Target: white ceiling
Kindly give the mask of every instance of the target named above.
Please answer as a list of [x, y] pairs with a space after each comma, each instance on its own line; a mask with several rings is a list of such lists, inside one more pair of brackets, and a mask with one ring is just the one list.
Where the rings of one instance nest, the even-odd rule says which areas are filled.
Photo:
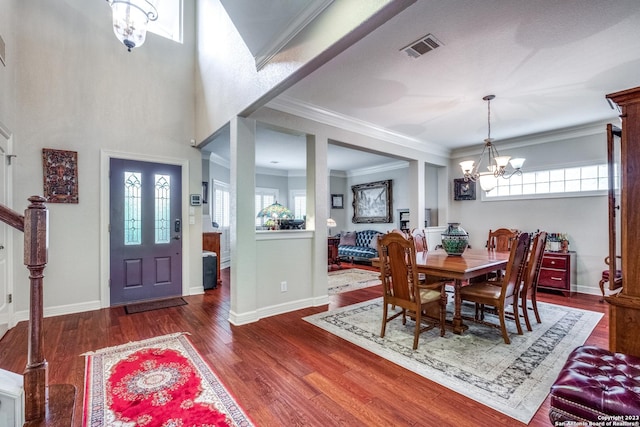
[[[481, 144], [487, 133], [487, 105], [482, 96], [493, 93], [491, 131], [498, 147], [501, 140], [616, 118], [618, 113], [610, 107], [605, 98], [605, 94], [640, 86], [640, 2], [636, 0], [536, 0], [524, 1], [502, 0], [419, 0], [378, 29], [286, 91], [275, 100], [274, 105], [290, 105], [316, 112], [323, 111], [347, 121], [370, 124], [406, 139], [419, 147], [444, 147], [451, 149]], [[411, 58], [400, 50], [430, 32], [444, 45], [416, 59]], [[281, 164], [288, 164], [282, 153]], [[254, 19], [260, 18], [247, 9]]]
[[[306, 169], [306, 136], [302, 134], [274, 130], [258, 123], [256, 131], [256, 168], [261, 169], [274, 169], [286, 171], [300, 171]], [[335, 144], [329, 144], [328, 151], [329, 170], [338, 171], [352, 171], [370, 168], [400, 161], [389, 157], [355, 150]], [[214, 152], [220, 163], [227, 164], [230, 156], [229, 132], [223, 132], [205, 148], [206, 152]]]

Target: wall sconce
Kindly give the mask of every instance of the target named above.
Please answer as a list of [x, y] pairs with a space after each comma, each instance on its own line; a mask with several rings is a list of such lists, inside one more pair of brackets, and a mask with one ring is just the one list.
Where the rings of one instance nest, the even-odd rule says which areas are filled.
[[141, 46], [144, 42], [146, 37], [146, 29], [149, 21], [155, 21], [158, 17], [156, 8], [149, 0], [107, 0], [112, 9], [113, 19], [113, 28], [116, 36], [127, 48], [130, 53], [133, 48]]

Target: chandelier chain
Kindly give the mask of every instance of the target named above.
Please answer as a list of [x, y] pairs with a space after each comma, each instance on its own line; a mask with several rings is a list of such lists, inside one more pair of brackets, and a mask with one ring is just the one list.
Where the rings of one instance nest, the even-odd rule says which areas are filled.
[[488, 138], [487, 138], [490, 142], [491, 138], [491, 119], [490, 121], [491, 115], [491, 106], [490, 108], [491, 99], [488, 99], [488, 116], [487, 120], [488, 124]]

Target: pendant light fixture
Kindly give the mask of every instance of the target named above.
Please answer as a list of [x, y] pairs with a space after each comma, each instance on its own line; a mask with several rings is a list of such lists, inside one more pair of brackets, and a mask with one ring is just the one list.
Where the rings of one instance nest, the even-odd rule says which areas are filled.
[[157, 9], [149, 0], [107, 0], [112, 9], [113, 21], [113, 28], [116, 36], [127, 48], [130, 53], [133, 48], [141, 46], [145, 42], [147, 26], [150, 21], [154, 21], [158, 18]]
[[[491, 136], [491, 114], [490, 103], [495, 97], [495, 95], [487, 95], [481, 99], [487, 101], [488, 111], [488, 136], [484, 141], [485, 143], [480, 158], [476, 164], [473, 160], [460, 162], [464, 180], [474, 182], [479, 181], [481, 187], [484, 191], [488, 192], [495, 188], [497, 184], [497, 178], [501, 177], [505, 179], [509, 179], [514, 175], [522, 175], [521, 169], [525, 159], [523, 158], [514, 158], [512, 160], [510, 156], [500, 156]], [[486, 163], [487, 171], [480, 172], [486, 152], [487, 159]], [[506, 170], [509, 164], [513, 170]]]

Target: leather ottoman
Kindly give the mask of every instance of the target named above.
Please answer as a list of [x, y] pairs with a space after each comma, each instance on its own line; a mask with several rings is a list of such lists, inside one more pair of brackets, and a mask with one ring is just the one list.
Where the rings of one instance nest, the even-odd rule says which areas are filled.
[[640, 358], [612, 352], [593, 346], [582, 346], [575, 349], [570, 355], [551, 388], [549, 417], [553, 425], [568, 425], [567, 421], [581, 422], [585, 425], [621, 425], [640, 426]]

